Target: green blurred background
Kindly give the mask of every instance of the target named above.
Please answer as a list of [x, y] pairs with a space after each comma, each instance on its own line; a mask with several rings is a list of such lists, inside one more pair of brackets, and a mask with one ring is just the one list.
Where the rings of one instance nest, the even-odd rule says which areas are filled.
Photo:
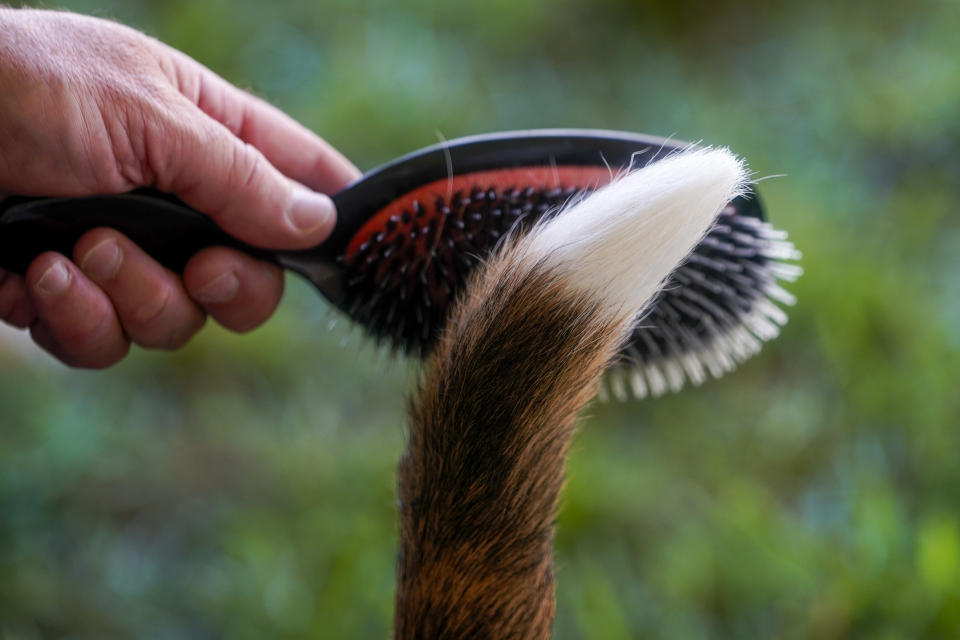
[[[557, 638], [960, 638], [960, 215], [960, 45], [960, 4], [954, 0], [834, 3], [586, 0], [494, 0], [474, 3], [413, 1], [72, 0], [58, 4], [133, 25], [185, 51], [235, 83], [255, 90], [325, 136], [364, 169], [439, 139], [492, 130], [564, 126], [624, 129], [726, 145], [746, 157], [758, 175], [787, 174], [760, 184], [771, 217], [803, 250], [806, 275], [790, 289], [800, 298], [782, 337], [731, 376], [661, 400], [594, 406], [574, 446], [557, 539], [558, 593]], [[390, 631], [395, 543], [394, 466], [404, 442], [403, 398], [413, 369], [373, 349], [341, 322], [307, 286], [293, 279], [279, 314], [255, 334], [235, 337], [210, 325], [188, 348], [173, 355], [139, 352], [106, 373], [71, 371], [29, 349], [0, 348], [0, 636], [5, 640], [44, 638], [386, 638]]]

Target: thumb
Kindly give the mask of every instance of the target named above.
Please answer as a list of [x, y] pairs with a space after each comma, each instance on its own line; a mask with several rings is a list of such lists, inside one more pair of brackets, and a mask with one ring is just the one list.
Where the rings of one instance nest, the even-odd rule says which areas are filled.
[[311, 190], [285, 176], [273, 166], [258, 149], [234, 136], [227, 128], [190, 104], [189, 114], [175, 118], [174, 135], [167, 137], [168, 143], [155, 151], [160, 160], [156, 171], [158, 188], [175, 194], [191, 206], [209, 215], [228, 233], [243, 241], [266, 248], [287, 249], [305, 248], [322, 243], [330, 234], [336, 221], [336, 210], [329, 196]]

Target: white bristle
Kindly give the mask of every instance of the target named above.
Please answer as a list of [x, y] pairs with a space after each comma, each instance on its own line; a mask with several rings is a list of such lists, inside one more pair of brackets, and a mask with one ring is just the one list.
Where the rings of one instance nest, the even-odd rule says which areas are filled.
[[645, 373], [647, 378], [649, 391], [653, 397], [659, 397], [665, 394], [667, 387], [667, 383], [661, 371], [656, 365], [648, 364], [645, 368]]
[[682, 389], [684, 381], [684, 375], [682, 367], [676, 358], [670, 358], [664, 362], [664, 368], [667, 380], [671, 391], [676, 392]]
[[629, 396], [625, 378], [622, 371], [618, 369], [614, 369], [609, 374], [608, 379], [613, 397], [618, 400], [622, 401], [626, 400]]
[[783, 304], [790, 306], [794, 305], [796, 302], [796, 297], [775, 283], [770, 283], [764, 290], [765, 295]]
[[681, 359], [688, 378], [693, 385], [697, 386], [701, 385], [706, 378], [702, 363], [697, 358], [694, 352], [690, 352], [682, 354]]
[[641, 399], [645, 398], [648, 394], [648, 390], [639, 366], [629, 370], [631, 388], [636, 398]]
[[793, 282], [803, 274], [803, 268], [797, 265], [776, 262], [772, 262], [769, 267], [770, 272], [778, 279], [785, 280], [789, 282]]
[[[535, 230], [525, 241], [532, 258], [569, 277], [571, 284], [614, 308], [638, 313], [659, 289], [664, 280], [692, 250], [709, 229], [723, 206], [745, 191], [746, 171], [742, 162], [728, 150], [707, 148], [678, 153], [628, 174], [573, 205]], [[667, 385], [658, 371], [650, 385], [655, 396], [661, 394]]]

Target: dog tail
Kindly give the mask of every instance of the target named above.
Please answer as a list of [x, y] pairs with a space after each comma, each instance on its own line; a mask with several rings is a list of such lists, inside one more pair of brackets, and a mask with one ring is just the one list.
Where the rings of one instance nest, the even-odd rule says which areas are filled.
[[554, 514], [563, 481], [565, 460], [577, 414], [592, 397], [602, 374], [661, 284], [706, 233], [721, 208], [742, 192], [746, 174], [742, 163], [726, 150], [704, 149], [676, 154], [623, 177], [534, 228], [527, 236], [509, 239], [473, 278], [453, 313], [410, 405], [410, 443], [399, 469], [401, 528], [395, 625], [396, 639], [548, 638], [554, 614], [552, 547]]

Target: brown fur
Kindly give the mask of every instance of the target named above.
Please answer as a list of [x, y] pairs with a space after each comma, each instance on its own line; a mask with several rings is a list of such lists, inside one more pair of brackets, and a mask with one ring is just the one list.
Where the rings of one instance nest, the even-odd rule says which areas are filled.
[[504, 639], [549, 638], [554, 614], [552, 547], [554, 515], [563, 480], [565, 459], [578, 412], [592, 398], [600, 378], [630, 326], [630, 315], [611, 311], [555, 274], [509, 250], [500, 253], [473, 281], [453, 315], [410, 405], [411, 441], [399, 469], [401, 532], [395, 623], [396, 639]]

